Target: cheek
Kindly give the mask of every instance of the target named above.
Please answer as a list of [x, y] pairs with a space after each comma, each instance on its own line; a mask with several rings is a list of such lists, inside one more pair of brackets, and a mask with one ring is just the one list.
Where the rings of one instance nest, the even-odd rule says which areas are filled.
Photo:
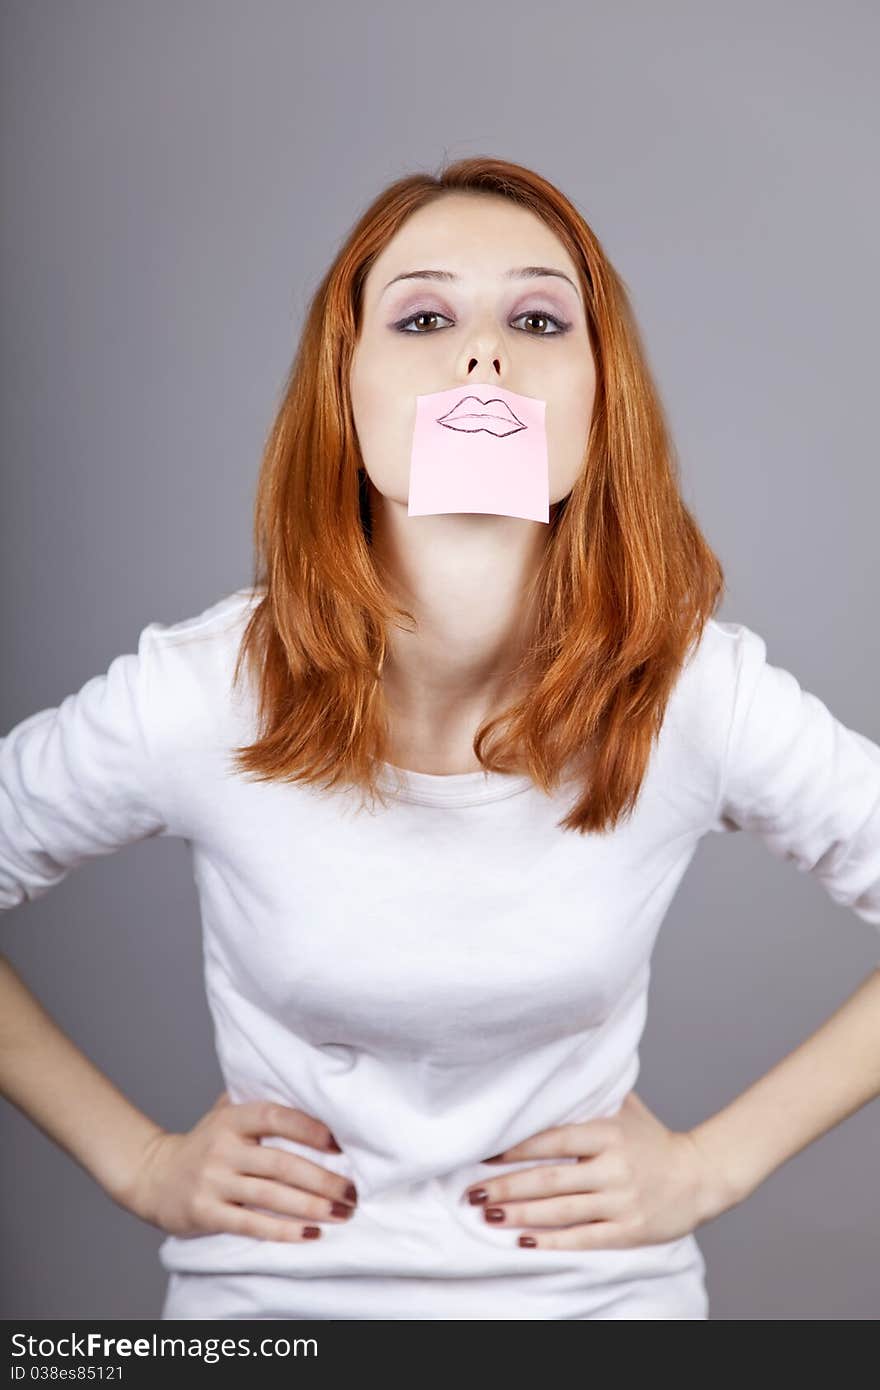
[[415, 413], [415, 399], [386, 381], [370, 383], [362, 378], [352, 382], [352, 406], [358, 440], [364, 466], [369, 477], [380, 492], [406, 500], [408, 488], [409, 469]]
[[582, 378], [557, 399], [548, 400], [546, 417], [550, 489], [550, 502], [559, 500], [569, 492], [580, 475], [583, 468], [591, 420], [594, 395], [594, 383], [592, 378], [586, 380]]

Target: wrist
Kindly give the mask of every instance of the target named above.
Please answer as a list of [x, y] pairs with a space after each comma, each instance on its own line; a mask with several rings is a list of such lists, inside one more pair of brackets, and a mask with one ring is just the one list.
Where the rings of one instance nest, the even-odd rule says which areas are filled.
[[151, 1122], [137, 1138], [136, 1142], [126, 1158], [125, 1163], [116, 1170], [106, 1188], [112, 1199], [121, 1207], [143, 1220], [152, 1221], [146, 1176], [149, 1172], [151, 1156], [159, 1143], [169, 1133], [161, 1126]]
[[717, 1152], [710, 1138], [700, 1125], [684, 1133], [697, 1157], [698, 1180], [697, 1203], [700, 1224], [710, 1221], [737, 1205], [748, 1195], [742, 1184], [738, 1182], [724, 1155]]

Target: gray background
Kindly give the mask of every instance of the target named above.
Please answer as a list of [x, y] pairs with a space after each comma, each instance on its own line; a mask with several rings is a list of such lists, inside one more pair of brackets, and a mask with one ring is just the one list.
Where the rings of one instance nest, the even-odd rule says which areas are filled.
[[[2, 10], [2, 501], [0, 505], [0, 730], [59, 700], [132, 646], [142, 624], [183, 619], [251, 579], [251, 508], [259, 455], [298, 336], [304, 306], [339, 241], [365, 204], [391, 178], [465, 154], [499, 154], [538, 169], [574, 198], [629, 285], [680, 452], [684, 492], [727, 570], [728, 594], [719, 616], [751, 625], [766, 638], [771, 661], [790, 669], [846, 723], [880, 742], [876, 597], [878, 226], [877, 8], [867, 3], [625, 4], [558, 3], [512, 12], [509, 3], [431, 5], [129, 0], [7, 0]], [[638, 1092], [669, 1126], [689, 1127], [723, 1106], [816, 1028], [877, 963], [877, 933], [748, 835], [706, 837], [660, 932]], [[222, 1087], [203, 990], [197, 905], [183, 841], [149, 841], [82, 867], [42, 899], [5, 916], [1, 946], [67, 1031], [142, 1109], [169, 1128], [189, 1129]], [[699, 1230], [714, 1319], [872, 1319], [879, 1314], [878, 1106], [868, 1106], [779, 1169], [745, 1204]], [[158, 1317], [166, 1280], [155, 1254], [163, 1234], [116, 1207], [76, 1165], [8, 1104], [0, 1105], [3, 1317]]]

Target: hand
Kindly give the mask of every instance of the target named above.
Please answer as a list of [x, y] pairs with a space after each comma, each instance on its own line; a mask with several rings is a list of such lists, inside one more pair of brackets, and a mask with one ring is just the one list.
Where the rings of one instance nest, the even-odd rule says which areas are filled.
[[[327, 1126], [297, 1109], [266, 1101], [231, 1104], [226, 1091], [188, 1133], [159, 1132], [148, 1144], [121, 1204], [133, 1213], [170, 1234], [182, 1236], [227, 1232], [269, 1240], [295, 1242], [320, 1236], [320, 1228], [291, 1218], [344, 1221], [353, 1213], [358, 1194], [345, 1176], [332, 1172], [300, 1156], [259, 1143], [262, 1135], [282, 1136], [329, 1152], [341, 1152]], [[260, 1214], [251, 1208], [258, 1207], [278, 1212], [278, 1216]]]
[[[492, 1224], [530, 1227], [518, 1244], [546, 1248], [621, 1248], [666, 1242], [688, 1234], [723, 1209], [716, 1195], [717, 1184], [695, 1140], [687, 1133], [672, 1132], [648, 1109], [635, 1092], [629, 1092], [615, 1116], [550, 1128], [524, 1140], [486, 1162], [513, 1162], [528, 1158], [577, 1157], [577, 1162], [517, 1170], [478, 1184], [464, 1195], [483, 1205]], [[483, 1191], [484, 1198], [470, 1196]]]

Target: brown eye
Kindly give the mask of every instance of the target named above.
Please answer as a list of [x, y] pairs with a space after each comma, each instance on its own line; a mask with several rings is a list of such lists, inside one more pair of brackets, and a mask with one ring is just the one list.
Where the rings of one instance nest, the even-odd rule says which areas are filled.
[[519, 316], [520, 319], [530, 320], [545, 324], [552, 324], [556, 326], [549, 332], [543, 330], [536, 332], [530, 332], [530, 336], [554, 336], [566, 332], [569, 325], [562, 323], [557, 317], [538, 311], [532, 311]]
[[[452, 321], [437, 311], [425, 310], [417, 311], [394, 325], [395, 329], [400, 332], [424, 336], [437, 331], [436, 320]], [[560, 336], [569, 331], [571, 326], [554, 315], [540, 311], [531, 311], [520, 315], [512, 321], [513, 325], [523, 319], [546, 326], [536, 331], [525, 330], [529, 336]], [[548, 332], [546, 325], [552, 325]]]
[[[417, 328], [411, 328], [410, 325], [418, 323], [424, 320], [435, 320], [439, 318], [445, 318], [446, 316], [439, 314], [435, 311], [419, 311], [395, 325], [398, 331], [424, 335], [426, 330], [421, 325]], [[434, 331], [432, 328], [426, 331]]]

